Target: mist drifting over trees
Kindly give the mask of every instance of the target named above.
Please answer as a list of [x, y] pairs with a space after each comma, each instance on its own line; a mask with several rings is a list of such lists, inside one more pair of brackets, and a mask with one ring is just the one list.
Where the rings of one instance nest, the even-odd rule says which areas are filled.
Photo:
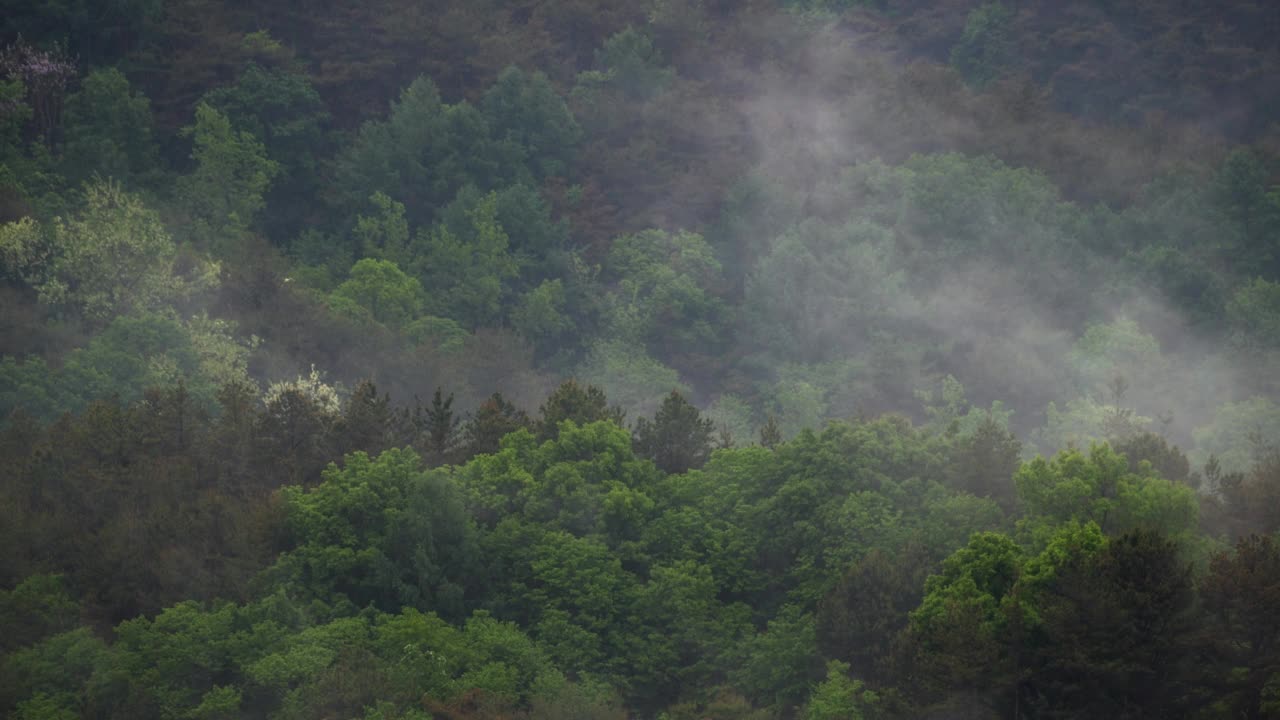
[[0, 715], [17, 718], [694, 719], [1268, 718], [1279, 712], [1280, 522], [1280, 14], [1270, 2], [787, 0], [232, 2], [224, 0], [0, 1], [0, 684]]

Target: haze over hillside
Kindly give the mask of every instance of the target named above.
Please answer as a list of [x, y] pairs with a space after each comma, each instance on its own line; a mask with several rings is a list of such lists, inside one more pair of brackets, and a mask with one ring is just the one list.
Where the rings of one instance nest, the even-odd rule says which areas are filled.
[[232, 2], [228, 0], [0, 1], [0, 543], [0, 714], [22, 718], [856, 718], [1269, 717], [1280, 659], [1273, 657], [1280, 452], [1280, 17], [1274, 2], [787, 0]]

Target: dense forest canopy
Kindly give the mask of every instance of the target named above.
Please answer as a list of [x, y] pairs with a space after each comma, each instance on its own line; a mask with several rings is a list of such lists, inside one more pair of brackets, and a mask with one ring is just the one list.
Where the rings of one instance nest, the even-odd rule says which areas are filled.
[[1280, 716], [1280, 12], [1274, 2], [974, 0], [553, 0], [469, 1], [0, 0], [0, 668], [0, 715], [28, 720], [83, 718], [638, 719], [1266, 718]]

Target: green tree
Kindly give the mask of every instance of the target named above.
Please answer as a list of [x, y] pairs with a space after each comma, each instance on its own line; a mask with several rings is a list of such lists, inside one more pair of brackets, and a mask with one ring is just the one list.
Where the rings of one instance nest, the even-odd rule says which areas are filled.
[[267, 573], [273, 583], [308, 600], [315, 599], [330, 605], [347, 601], [359, 608], [369, 603], [393, 611], [405, 606], [437, 611], [456, 618], [462, 612], [476, 550], [474, 532], [461, 504], [461, 496], [443, 472], [424, 470], [418, 457], [410, 450], [386, 450], [373, 460], [362, 452], [347, 456], [341, 469], [332, 465], [324, 472], [321, 484], [308, 490], [294, 485], [283, 490], [290, 547]]
[[606, 340], [593, 345], [580, 370], [585, 380], [608, 390], [621, 409], [638, 414], [646, 414], [656, 412], [665, 396], [673, 389], [686, 393], [690, 390], [680, 379], [678, 372], [650, 356], [644, 350], [624, 341]]
[[434, 314], [451, 318], [469, 327], [480, 327], [493, 323], [500, 317], [506, 281], [517, 275], [517, 264], [509, 252], [508, 237], [497, 218], [496, 196], [490, 194], [468, 214], [469, 224], [467, 236], [457, 235], [445, 226], [437, 226], [427, 236], [418, 238], [422, 251], [415, 266], [427, 290], [427, 307]]
[[32, 575], [10, 590], [0, 590], [0, 621], [14, 631], [0, 640], [0, 654], [6, 654], [18, 648], [32, 645], [48, 636], [71, 630], [77, 625], [80, 606], [67, 591], [65, 577], [57, 575]]
[[604, 391], [598, 387], [590, 384], [582, 384], [573, 379], [569, 379], [556, 388], [539, 409], [539, 419], [537, 423], [537, 437], [543, 440], [558, 437], [560, 424], [567, 419], [581, 425], [603, 420], [611, 421], [621, 425], [624, 414], [617, 406], [610, 406]]
[[396, 264], [390, 261], [366, 258], [359, 261], [351, 268], [350, 277], [335, 289], [329, 299], [330, 306], [357, 318], [366, 317], [393, 328], [402, 328], [419, 316], [423, 301], [423, 290], [418, 280], [405, 274]]
[[977, 533], [968, 543], [945, 560], [939, 573], [926, 580], [924, 597], [919, 607], [911, 612], [907, 639], [913, 653], [909, 661], [921, 680], [921, 686], [913, 692], [926, 701], [945, 699], [951, 704], [960, 701], [970, 705], [1000, 704], [1016, 692], [1015, 685], [1017, 659], [1012, 641], [1016, 635], [1017, 607], [1008, 607], [1005, 601], [1019, 581], [1024, 561], [1023, 550], [1007, 537], [996, 533]]
[[95, 323], [103, 323], [116, 314], [156, 309], [178, 303], [194, 293], [216, 285], [216, 266], [196, 262], [185, 277], [177, 273], [177, 250], [156, 213], [146, 208], [140, 199], [123, 191], [118, 184], [102, 181], [86, 186], [84, 207], [76, 217], [55, 219], [48, 231], [47, 241], [36, 223], [26, 220], [6, 225], [0, 233], [0, 249], [8, 269], [36, 289], [42, 302], [61, 309], [74, 309]]
[[652, 421], [645, 418], [638, 419], [635, 428], [636, 454], [652, 459], [659, 468], [668, 474], [679, 474], [702, 466], [710, 456], [713, 425], [711, 419], [704, 419], [698, 409], [692, 405], [677, 391], [673, 390], [664, 401]]
[[1087, 456], [1076, 450], [1061, 452], [1051, 462], [1038, 457], [1020, 468], [1014, 477], [1019, 496], [1028, 514], [1027, 527], [1034, 533], [1064, 522], [1096, 522], [1108, 533], [1120, 533], [1141, 529], [1156, 531], [1178, 541], [1187, 541], [1198, 522], [1198, 504], [1194, 490], [1184, 484], [1159, 478], [1148, 468], [1139, 468], [1140, 474], [1131, 473], [1127, 459], [1104, 444], [1092, 448]]
[[1240, 540], [1232, 550], [1217, 554], [1210, 562], [1208, 572], [1200, 584], [1200, 595], [1206, 612], [1203, 620], [1207, 626], [1197, 639], [1196, 646], [1211, 661], [1201, 666], [1202, 684], [1206, 691], [1201, 701], [1222, 712], [1245, 717], [1264, 717], [1273, 711], [1275, 678], [1280, 669], [1280, 609], [1280, 549], [1270, 536], [1251, 536]]
[[685, 232], [672, 234], [655, 229], [614, 240], [606, 266], [606, 275], [617, 283], [609, 298], [613, 337], [643, 344], [659, 358], [715, 348], [720, 340], [718, 328], [724, 324], [725, 308], [713, 292], [720, 279], [720, 265], [702, 236]]
[[465, 424], [463, 431], [466, 442], [466, 454], [468, 458], [481, 454], [489, 454], [497, 452], [500, 448], [502, 439], [517, 430], [532, 428], [532, 423], [525, 412], [506, 400], [500, 393], [495, 393], [483, 402]]
[[1165, 717], [1177, 714], [1185, 707], [1186, 678], [1192, 659], [1186, 643], [1192, 626], [1194, 595], [1190, 566], [1181, 560], [1178, 544], [1155, 533], [1138, 531], [1110, 539], [1098, 554], [1065, 557], [1052, 579], [1041, 587], [1037, 609], [1043, 635], [1030, 663], [1029, 683], [1034, 689], [1036, 710], [1053, 710], [1071, 717], [1145, 717], [1153, 713]]
[[211, 249], [225, 254], [250, 229], [258, 213], [265, 207], [265, 195], [280, 170], [279, 164], [267, 157], [265, 145], [249, 131], [234, 129], [228, 117], [205, 102], [196, 107], [195, 123], [183, 130], [193, 141], [192, 158], [197, 166], [192, 173], [179, 180], [178, 191], [195, 224], [195, 234]]
[[575, 257], [569, 248], [569, 227], [567, 221], [553, 219], [551, 209], [535, 185], [518, 183], [486, 193], [474, 185], [464, 186], [446, 207], [439, 211], [439, 224], [455, 236], [470, 242], [475, 238], [479, 229], [474, 222], [475, 213], [487, 211], [485, 204], [492, 202], [494, 217], [507, 237], [508, 249], [517, 266], [519, 276], [512, 279], [513, 286], [527, 290], [548, 279], [560, 277], [567, 280]]
[[674, 70], [666, 66], [660, 51], [655, 48], [651, 39], [641, 31], [630, 27], [609, 37], [595, 53], [595, 63], [600, 70], [579, 75], [577, 92], [596, 84], [617, 88], [622, 95], [632, 100], [645, 100], [662, 90], [674, 77]]
[[912, 302], [904, 287], [905, 277], [893, 264], [892, 236], [887, 229], [866, 221], [833, 227], [811, 220], [792, 228], [775, 240], [747, 278], [743, 308], [748, 336], [760, 343], [774, 358], [803, 362], [820, 362], [848, 356], [862, 347], [858, 339], [888, 327], [894, 313], [909, 309]]
[[424, 410], [416, 407], [414, 419], [421, 434], [421, 439], [434, 466], [450, 462], [454, 456], [459, 438], [459, 427], [462, 422], [462, 416], [453, 410], [454, 397], [452, 393], [445, 396], [438, 386], [433, 394], [431, 404]]
[[412, 260], [409, 224], [405, 217], [405, 206], [381, 192], [376, 192], [368, 199], [377, 213], [371, 216], [360, 215], [357, 220], [352, 234], [359, 246], [359, 251], [367, 258], [374, 258], [391, 262], [403, 267], [409, 267]]
[[[261, 216], [261, 224], [273, 238], [282, 239], [296, 233], [296, 227], [314, 216], [314, 198], [322, 189], [321, 163], [329, 153], [331, 141], [328, 133], [329, 115], [319, 94], [306, 76], [282, 63], [262, 65], [251, 60], [233, 84], [216, 88], [205, 94], [203, 101], [226, 116], [234, 130], [246, 132], [261, 141], [266, 157], [278, 165], [279, 172], [265, 198], [272, 211]], [[252, 44], [247, 37], [243, 45]]]
[[1014, 14], [1000, 2], [987, 2], [969, 12], [961, 38], [951, 50], [951, 63], [970, 84], [980, 87], [990, 83], [1002, 74], [1011, 62], [1013, 50], [1013, 41], [1009, 27]]
[[1271, 282], [1259, 277], [1240, 286], [1231, 297], [1226, 308], [1226, 316], [1233, 329], [1232, 341], [1236, 346], [1247, 349], [1267, 350], [1280, 349], [1280, 282]]
[[823, 675], [823, 665], [815, 650], [815, 633], [813, 617], [794, 605], [786, 605], [768, 622], [764, 631], [747, 637], [732, 652], [736, 657], [735, 669], [729, 673], [729, 680], [753, 702], [783, 711], [795, 710], [808, 697], [810, 689]]
[[986, 497], [996, 500], [1006, 512], [1012, 511], [1016, 503], [1016, 490], [1013, 480], [1014, 473], [1019, 469], [1022, 446], [1014, 434], [992, 416], [985, 417], [974, 431], [955, 440], [946, 469], [948, 481], [954, 488], [979, 497]]
[[522, 296], [510, 314], [513, 327], [539, 349], [539, 353], [545, 356], [553, 353], [568, 341], [576, 325], [567, 313], [566, 300], [563, 282], [559, 278], [542, 283]]
[[480, 111], [466, 103], [445, 105], [434, 82], [420, 76], [403, 91], [386, 120], [365, 122], [352, 144], [340, 152], [335, 165], [336, 183], [347, 211], [363, 204], [371, 192], [381, 192], [407, 205], [411, 223], [422, 227], [432, 221], [436, 210], [445, 206], [463, 186], [474, 185], [486, 192], [527, 178], [523, 149], [505, 138], [496, 139]]
[[131, 187], [150, 182], [158, 164], [157, 148], [152, 137], [153, 125], [150, 104], [146, 97], [132, 90], [125, 76], [115, 68], [94, 70], [81, 81], [81, 89], [67, 97], [64, 113], [64, 141], [61, 168], [68, 181], [78, 184], [97, 176], [113, 178]]
[[540, 72], [528, 73], [516, 67], [509, 67], [500, 73], [494, 85], [485, 92], [479, 106], [494, 136], [523, 149], [529, 167], [537, 178], [565, 176], [573, 160], [575, 150], [582, 133], [573, 116], [546, 76]]
[[205, 95], [202, 101], [224, 115], [237, 130], [246, 132], [261, 141], [268, 157], [280, 165], [285, 175], [295, 183], [299, 180], [297, 174], [317, 171], [317, 153], [323, 149], [325, 126], [329, 119], [321, 98], [306, 77], [283, 69], [264, 67], [252, 61], [232, 85], [216, 88]]
[[852, 566], [818, 603], [816, 616], [818, 644], [825, 657], [846, 663], [846, 672], [852, 670], [855, 677], [873, 681], [885, 680], [894, 639], [907, 626], [908, 614], [920, 605], [924, 586], [930, 567], [923, 547], [912, 545], [892, 554], [874, 548]]
[[612, 549], [638, 539], [645, 524], [655, 513], [653, 494], [658, 475], [652, 464], [635, 456], [628, 431], [608, 419], [579, 426], [570, 419], [559, 423], [559, 435], [539, 445], [533, 435], [522, 430], [507, 436], [496, 454], [478, 456], [458, 471], [475, 515], [486, 525], [496, 525], [508, 515], [547, 529], [563, 530], [577, 536], [603, 537]]
[[1275, 443], [1274, 438], [1280, 438], [1280, 404], [1262, 395], [1237, 402], [1224, 403], [1216, 409], [1211, 421], [1193, 431], [1194, 451], [1191, 456], [1196, 465], [1203, 465], [1211, 456], [1216, 458], [1224, 472], [1243, 472], [1248, 470], [1257, 458], [1266, 453], [1269, 443]]
[[804, 720], [862, 720], [870, 714], [874, 716], [874, 708], [878, 700], [876, 693], [866, 688], [863, 682], [848, 677], [849, 665], [838, 661], [830, 661], [827, 666], [826, 679], [815, 687], [809, 698], [803, 714]]

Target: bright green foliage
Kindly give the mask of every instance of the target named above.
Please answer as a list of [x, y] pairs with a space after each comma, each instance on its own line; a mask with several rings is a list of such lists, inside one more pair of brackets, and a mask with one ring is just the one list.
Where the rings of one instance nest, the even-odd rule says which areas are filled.
[[424, 471], [417, 456], [409, 450], [387, 450], [373, 460], [362, 452], [347, 456], [343, 469], [331, 465], [319, 486], [308, 490], [298, 487], [285, 488], [284, 497], [291, 549], [283, 554], [269, 573], [272, 583], [308, 600], [315, 599], [336, 607], [349, 601], [357, 608], [370, 604], [391, 611], [405, 606], [436, 610], [455, 617], [461, 612], [469, 579], [467, 571], [475, 552], [473, 532], [457, 491], [441, 471]]
[[228, 686], [215, 686], [202, 697], [199, 705], [189, 711], [187, 716], [195, 720], [229, 720], [239, 715], [242, 698], [241, 690]]
[[876, 693], [867, 689], [862, 682], [848, 677], [849, 665], [838, 661], [828, 662], [826, 679], [815, 687], [810, 696], [803, 715], [805, 720], [862, 720], [868, 715], [867, 708], [874, 708], [878, 699]]
[[351, 269], [349, 279], [338, 286], [330, 296], [330, 305], [335, 309], [357, 318], [366, 317], [390, 327], [403, 327], [420, 315], [423, 301], [423, 291], [418, 279], [405, 275], [393, 261], [366, 258], [357, 262]]
[[1028, 527], [1034, 533], [1064, 522], [1097, 522], [1107, 533], [1120, 533], [1136, 529], [1155, 531], [1179, 540], [1187, 538], [1197, 526], [1198, 505], [1194, 491], [1186, 485], [1155, 476], [1149, 469], [1141, 474], [1132, 473], [1125, 458], [1105, 445], [1093, 446], [1088, 455], [1076, 450], [1063, 451], [1049, 461], [1039, 457], [1024, 465], [1015, 476], [1019, 497], [1028, 513]]
[[1065, 561], [1073, 557], [1060, 557], [1062, 550], [1077, 548], [1058, 539], [1080, 528], [1074, 525], [1053, 539], [1044, 554], [1028, 563], [1022, 548], [1005, 536], [993, 533], [975, 534], [968, 543], [945, 560], [940, 573], [929, 578], [925, 585], [925, 594], [918, 608], [911, 612], [906, 638], [922, 675], [922, 687], [914, 691], [923, 697], [935, 699], [943, 698], [956, 689], [975, 688], [983, 694], [1004, 700], [1012, 672], [1013, 646], [1022, 631], [1024, 609], [1020, 603], [1024, 564], [1039, 568], [1039, 578], [1052, 577], [1055, 566], [1044, 558]]
[[[139, 618], [121, 623], [116, 629], [117, 640], [112, 649], [114, 663], [125, 673], [127, 686], [116, 690], [115, 702], [128, 703], [140, 702], [147, 715], [164, 718], [179, 717], [185, 709], [199, 706], [207, 692], [213, 689], [211, 678], [232, 672], [243, 653], [256, 651], [252, 644], [245, 648], [247, 638], [234, 632], [241, 623], [236, 606], [224, 603], [206, 612], [195, 602], [185, 602], [166, 609], [153, 619]], [[133, 693], [141, 695], [136, 699], [127, 696]]]
[[188, 278], [175, 274], [176, 249], [156, 214], [142, 205], [141, 200], [109, 182], [96, 182], [86, 187], [86, 204], [77, 216], [67, 219], [57, 218], [48, 230], [47, 240], [36, 223], [26, 220], [4, 226], [0, 231], [3, 258], [9, 272], [17, 275], [39, 292], [42, 302], [61, 309], [78, 311], [93, 322], [104, 322], [114, 315], [168, 306], [216, 284], [216, 267], [197, 262]]
[[[921, 479], [930, 476], [939, 459], [936, 446], [899, 419], [887, 419], [866, 423], [832, 423], [820, 436], [807, 431], [771, 452], [755, 448], [717, 452], [701, 473], [692, 474], [686, 491], [701, 490], [704, 494], [695, 506], [699, 515], [687, 519], [681, 527], [707, 525], [690, 538], [689, 544], [710, 543], [712, 564], [721, 582], [740, 591], [750, 589], [756, 602], [777, 608], [787, 596], [808, 605], [824, 595], [848, 567], [873, 548], [895, 549], [916, 536], [938, 545], [928, 549], [940, 557], [971, 533], [1000, 523], [1000, 512], [993, 502], [959, 495], [953, 502], [945, 490]], [[731, 527], [719, 529], [726, 520]]]
[[1022, 568], [1021, 581], [1024, 586], [1037, 590], [1056, 580], [1059, 569], [1079, 558], [1091, 558], [1101, 551], [1106, 545], [1107, 540], [1097, 523], [1091, 521], [1084, 523], [1069, 522], [1063, 525], [1049, 540], [1043, 550], [1037, 555], [1027, 559]]
[[634, 456], [628, 431], [609, 421], [594, 422], [580, 426], [565, 420], [556, 439], [540, 444], [525, 430], [508, 436], [497, 454], [478, 457], [457, 471], [460, 484], [465, 488], [472, 511], [484, 524], [493, 525], [503, 517], [513, 516], [580, 536], [605, 536], [613, 546], [624, 540], [635, 538], [655, 507], [651, 496], [658, 474], [651, 464]]
[[[949, 635], [956, 613], [982, 624], [972, 628], [988, 643], [997, 630], [993, 624], [998, 622], [996, 614], [1000, 601], [1017, 583], [1023, 560], [1023, 550], [1008, 537], [997, 533], [980, 533], [974, 535], [966, 546], [958, 550], [945, 560], [940, 574], [931, 576], [925, 584], [925, 596], [919, 608], [911, 613], [911, 631], [925, 642], [936, 636], [940, 642], [949, 642], [955, 638]], [[980, 616], [969, 615], [980, 610]], [[958, 646], [951, 651], [960, 651]]]
[[96, 176], [115, 179], [134, 188], [139, 182], [150, 183], [157, 164], [157, 149], [152, 136], [152, 119], [150, 105], [146, 97], [132, 91], [125, 76], [113, 67], [94, 71], [82, 80], [80, 90], [67, 97], [64, 120], [66, 137], [61, 161], [64, 174], [69, 182], [77, 184]]
[[44, 237], [41, 225], [28, 216], [16, 221], [0, 225], [0, 267], [6, 277], [17, 280], [36, 280], [46, 271], [45, 267], [53, 250], [48, 240]]
[[623, 625], [624, 614], [633, 601], [638, 582], [634, 576], [624, 571], [618, 558], [610, 553], [607, 546], [598, 539], [574, 536], [563, 531], [553, 531], [545, 534], [530, 552], [530, 591], [526, 600], [532, 610], [534, 636], [544, 645], [560, 667], [573, 672], [589, 671], [625, 660], [614, 653], [626, 644], [624, 638], [634, 630]]
[[508, 237], [497, 217], [497, 195], [490, 194], [467, 213], [468, 223], [463, 234], [457, 234], [446, 226], [438, 226], [417, 241], [422, 249], [415, 265], [427, 291], [427, 309], [433, 314], [449, 317], [468, 327], [484, 326], [497, 320], [500, 314], [505, 282], [517, 274], [517, 265], [509, 250]]
[[194, 171], [180, 180], [178, 191], [195, 224], [193, 231], [210, 249], [224, 254], [252, 225], [256, 217], [265, 206], [264, 196], [280, 170], [280, 164], [267, 157], [265, 145], [249, 131], [234, 129], [228, 117], [210, 105], [203, 103], [196, 108], [195, 123], [183, 131], [193, 139], [192, 159], [197, 163]]
[[374, 649], [377, 654], [394, 662], [397, 670], [392, 675], [396, 693], [400, 697], [417, 699], [425, 695], [447, 701], [479, 689], [512, 703], [526, 703], [535, 691], [565, 683], [544, 652], [513, 624], [498, 621], [484, 613], [473, 614], [461, 628], [449, 625], [433, 614], [408, 609], [399, 615], [379, 615], [374, 630]]
[[211, 399], [214, 392], [230, 384], [243, 384], [253, 388], [257, 386], [248, 373], [248, 360], [250, 353], [259, 345], [259, 339], [253, 336], [243, 339], [236, 334], [237, 328], [235, 323], [228, 320], [211, 318], [206, 314], [200, 314], [191, 317], [185, 324], [193, 351], [197, 357], [199, 376], [188, 380], [194, 391], [203, 392], [205, 386]]

